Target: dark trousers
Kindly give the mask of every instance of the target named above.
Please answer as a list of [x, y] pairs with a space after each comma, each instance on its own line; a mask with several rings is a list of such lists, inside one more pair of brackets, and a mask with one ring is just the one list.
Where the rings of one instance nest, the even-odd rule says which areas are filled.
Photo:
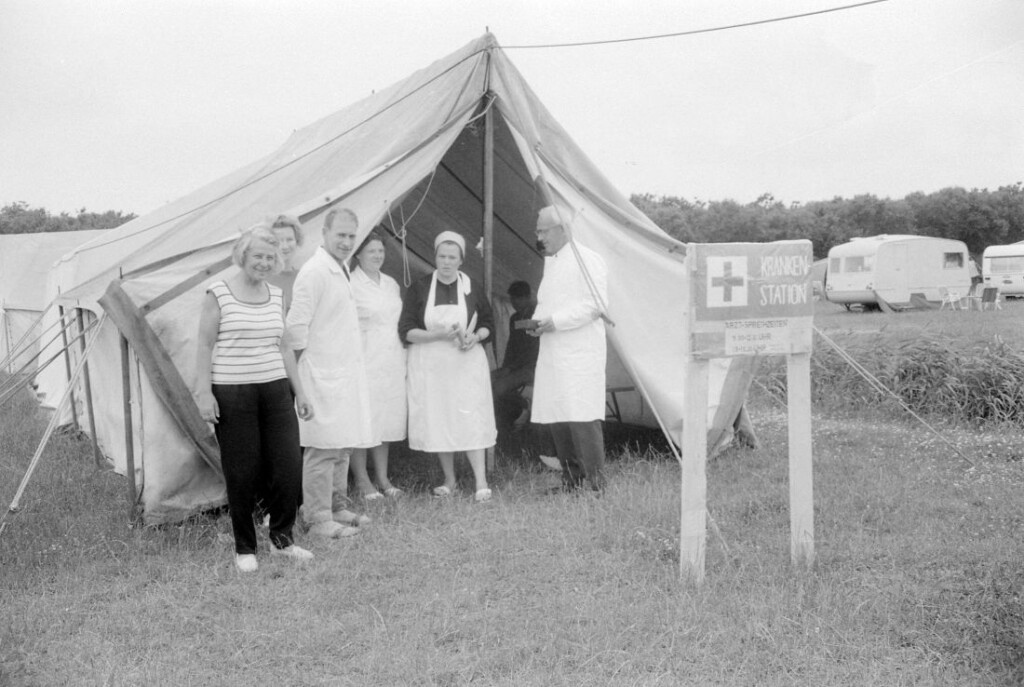
[[237, 554], [255, 554], [257, 543], [253, 513], [258, 491], [266, 501], [265, 506], [270, 516], [270, 540], [275, 547], [283, 548], [293, 544], [292, 533], [301, 487], [302, 465], [299, 443], [298, 423], [289, 382], [284, 379], [260, 384], [213, 385], [212, 390], [219, 407], [219, 420], [215, 427], [219, 445]]
[[495, 412], [496, 425], [499, 433], [508, 431], [527, 405], [521, 394], [521, 387], [533, 383], [534, 370], [528, 367], [516, 369], [499, 368], [491, 372], [492, 390]]
[[594, 420], [587, 422], [564, 422], [548, 424], [562, 470], [563, 486], [568, 489], [579, 489], [585, 479], [593, 491], [603, 491], [605, 484], [605, 480], [603, 468], [605, 460], [602, 420]]

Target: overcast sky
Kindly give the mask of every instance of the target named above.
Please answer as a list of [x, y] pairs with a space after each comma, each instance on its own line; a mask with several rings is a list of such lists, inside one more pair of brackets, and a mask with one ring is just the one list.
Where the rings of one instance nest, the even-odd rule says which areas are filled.
[[[503, 46], [604, 40], [695, 30], [849, 5], [857, 0], [206, 0], [112, 1], [0, 0], [0, 206], [19, 200], [54, 211], [115, 209], [143, 214], [273, 151], [296, 129], [382, 88], [468, 43], [489, 28]], [[508, 50], [508, 55], [560, 123], [622, 192], [750, 202], [766, 191], [788, 203], [867, 193], [893, 198], [952, 186], [991, 188], [1024, 180], [1024, 0], [891, 0], [878, 4], [788, 21], [691, 36], [575, 48]]]

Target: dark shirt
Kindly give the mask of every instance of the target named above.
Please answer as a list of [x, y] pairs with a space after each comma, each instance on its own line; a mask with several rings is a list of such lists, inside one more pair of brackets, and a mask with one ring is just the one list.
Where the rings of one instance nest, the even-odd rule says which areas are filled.
[[509, 334], [501, 367], [508, 370], [534, 369], [536, 365], [539, 349], [540, 338], [529, 335], [525, 329], [515, 329], [515, 322], [532, 318], [535, 308], [535, 304], [522, 313], [513, 313], [509, 320]]
[[[424, 315], [432, 277], [432, 272], [419, 279], [406, 291], [398, 326], [400, 339], [408, 345], [406, 335], [412, 329], [425, 329]], [[483, 295], [483, 288], [471, 278], [471, 293], [464, 297], [468, 314], [466, 321], [471, 321], [474, 311], [477, 315], [476, 329], [487, 328], [489, 336], [479, 343], [486, 343], [492, 340], [494, 332], [493, 315], [489, 302]], [[439, 281], [435, 290], [435, 305], [453, 305], [458, 304], [457, 281], [447, 285]]]

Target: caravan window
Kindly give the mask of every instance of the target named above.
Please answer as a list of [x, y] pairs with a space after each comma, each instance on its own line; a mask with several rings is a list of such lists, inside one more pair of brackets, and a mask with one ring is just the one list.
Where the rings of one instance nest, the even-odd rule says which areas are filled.
[[964, 265], [964, 257], [963, 253], [944, 253], [944, 260], [943, 265], [944, 269], [961, 269]]
[[994, 257], [990, 258], [990, 273], [1024, 273], [1024, 256], [1007, 256], [1005, 257]]
[[828, 266], [828, 272], [834, 274], [841, 273], [841, 258], [835, 257], [837, 258], [830, 258]]
[[870, 272], [872, 268], [872, 264], [871, 256], [854, 256], [845, 258], [844, 270], [846, 273], [865, 272]]

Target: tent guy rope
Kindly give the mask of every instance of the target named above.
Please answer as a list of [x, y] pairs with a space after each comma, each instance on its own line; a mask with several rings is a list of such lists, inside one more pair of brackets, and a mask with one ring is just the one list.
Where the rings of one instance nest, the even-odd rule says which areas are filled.
[[[20, 508], [20, 501], [37, 466], [51, 435], [59, 424], [62, 409], [69, 403], [74, 386], [74, 382], [80, 377], [90, 354], [99, 337], [100, 327], [105, 319], [106, 315], [102, 315], [96, 322], [95, 330], [87, 343], [85, 352], [79, 360], [61, 398], [52, 414], [45, 431], [14, 496], [7, 510], [0, 514], [0, 538], [7, 524], [6, 519], [9, 514], [18, 512]], [[134, 475], [128, 475], [129, 479], [134, 479]]]

